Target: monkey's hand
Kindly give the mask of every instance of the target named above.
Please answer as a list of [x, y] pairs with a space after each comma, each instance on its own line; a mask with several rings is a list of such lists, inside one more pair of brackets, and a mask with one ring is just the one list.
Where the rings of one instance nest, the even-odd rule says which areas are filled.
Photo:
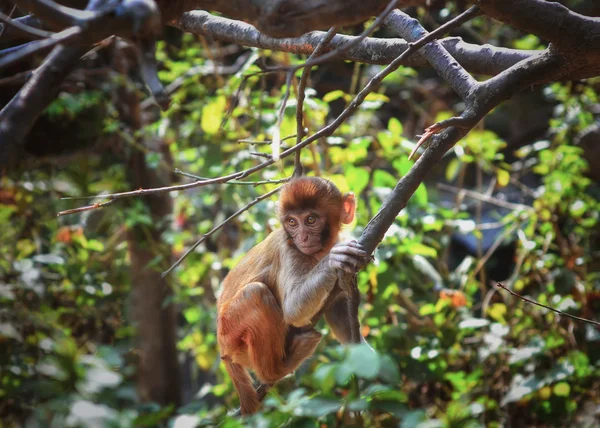
[[348, 273], [353, 274], [357, 272], [369, 259], [369, 255], [355, 239], [350, 241], [347, 241], [336, 244], [330, 251], [329, 256], [329, 267], [337, 271], [342, 270]]

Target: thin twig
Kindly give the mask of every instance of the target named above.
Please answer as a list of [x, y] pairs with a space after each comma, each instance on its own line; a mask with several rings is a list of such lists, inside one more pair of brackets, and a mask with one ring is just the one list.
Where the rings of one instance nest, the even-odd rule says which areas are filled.
[[182, 261], [192, 252], [209, 237], [219, 230], [232, 220], [255, 205], [259, 202], [275, 194], [281, 190], [284, 186], [280, 186], [256, 198], [245, 206], [240, 209], [233, 214], [218, 225], [205, 234], [197, 241], [168, 269], [162, 273], [162, 277], [166, 276], [182, 263]]
[[[15, 11], [16, 11], [17, 5], [15, 4], [10, 11], [8, 16], [4, 15], [5, 16], [9, 19], [8, 20], [12, 21], [12, 17]], [[1, 39], [3, 35], [6, 30], [7, 26], [5, 23], [0, 30], [0, 37]]]
[[76, 38], [80, 37], [82, 31], [80, 27], [71, 27], [52, 36], [52, 37], [25, 44], [22, 48], [8, 54], [0, 58], [0, 69], [19, 61], [38, 52], [51, 48], [61, 43], [66, 43]]
[[294, 73], [292, 71], [288, 71], [286, 78], [286, 90], [279, 109], [277, 119], [273, 133], [273, 137], [271, 146], [272, 152], [272, 157], [274, 161], [278, 161], [280, 158], [281, 142], [280, 133], [281, 123], [282, 123], [286, 106], [290, 93], [290, 89]]
[[[291, 178], [285, 178], [281, 179], [273, 180], [249, 181], [242, 181], [232, 180], [227, 182], [227, 184], [238, 185], [248, 185], [255, 186], [267, 184], [280, 184], [288, 182]], [[203, 177], [188, 173], [176, 168], [174, 171], [175, 174], [181, 175], [197, 180], [207, 180], [210, 178]]]
[[[309, 65], [304, 67], [298, 87], [297, 101], [296, 108], [297, 135], [296, 144], [299, 144], [303, 138], [307, 135], [308, 130], [304, 126], [304, 116], [303, 107], [305, 96], [305, 91], [312, 66]], [[337, 32], [337, 27], [333, 25], [315, 48], [313, 52], [308, 59], [309, 61], [314, 58], [320, 55], [323, 50], [330, 42]], [[293, 176], [297, 177], [303, 175], [303, 169], [300, 158], [301, 150], [297, 150], [295, 154], [294, 171]]]
[[57, 217], [72, 214], [83, 212], [105, 207], [115, 202], [115, 199], [109, 199], [108, 201], [104, 202], [100, 202], [87, 206], [77, 208], [68, 210], [62, 211], [57, 214]]
[[224, 128], [234, 110], [238, 103], [242, 92], [246, 85], [249, 79], [255, 76], [259, 75], [263, 75], [272, 74], [276, 71], [260, 71], [243, 76], [239, 86], [235, 94], [232, 99], [230, 104], [222, 120], [220, 125], [220, 129]]
[[598, 321], [592, 320], [585, 318], [575, 316], [543, 304], [523, 296], [515, 292], [499, 282], [494, 285], [508, 292], [512, 295], [524, 301], [535, 305], [549, 310], [554, 312], [560, 315], [579, 321], [595, 325], [600, 327], [600, 322]]
[[274, 162], [275, 160], [275, 156], [267, 153], [255, 152], [249, 152], [250, 154], [251, 155], [264, 158], [267, 159], [273, 159]]
[[492, 245], [487, 251], [483, 257], [481, 257], [472, 274], [473, 277], [475, 277], [499, 247], [506, 238], [515, 230], [518, 225], [516, 224], [511, 227], [505, 229], [496, 239]]
[[456, 194], [468, 196], [474, 199], [489, 203], [505, 208], [512, 210], [522, 210], [529, 211], [533, 210], [533, 207], [522, 204], [517, 204], [506, 201], [501, 200], [485, 194], [473, 191], [466, 189], [462, 189], [443, 183], [438, 183], [437, 187], [443, 190]]
[[[262, 145], [268, 145], [272, 144], [272, 140], [260, 140], [240, 139], [242, 140], [238, 140], [238, 144], [245, 143], [245, 144]], [[282, 142], [296, 137], [296, 134], [292, 134], [281, 139]]]
[[14, 12], [16, 5], [15, 5], [10, 13], [10, 15], [6, 15], [0, 12], [0, 22], [3, 22], [4, 24], [2, 31], [0, 32], [0, 36], [5, 31], [6, 26], [10, 26], [17, 30], [20, 33], [34, 39], [41, 39], [48, 38], [54, 35], [55, 33], [42, 30], [29, 26], [18, 21], [13, 20], [11, 17]]

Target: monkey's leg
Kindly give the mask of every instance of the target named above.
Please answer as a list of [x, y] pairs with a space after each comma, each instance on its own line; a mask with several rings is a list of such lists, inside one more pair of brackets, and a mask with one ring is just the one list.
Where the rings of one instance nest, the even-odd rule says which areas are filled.
[[238, 414], [249, 415], [254, 413], [259, 409], [261, 400], [259, 399], [253, 385], [252, 379], [246, 369], [240, 365], [232, 362], [229, 358], [224, 358], [223, 360], [237, 392], [240, 400], [240, 409], [235, 413]]
[[[352, 342], [352, 329], [357, 327], [350, 324], [348, 298], [345, 293], [340, 293], [336, 298], [325, 310], [324, 315], [326, 321], [336, 338], [340, 343], [345, 344]], [[370, 347], [362, 335], [359, 335], [359, 343], [367, 344]]]
[[285, 363], [288, 373], [295, 371], [302, 363], [313, 354], [316, 348], [321, 341], [322, 335], [313, 329], [306, 332], [294, 334], [291, 340], [288, 348], [286, 352], [286, 358]]
[[[243, 349], [246, 355], [244, 359], [262, 383], [273, 384], [289, 373], [285, 363], [286, 348], [285, 343], [287, 329], [280, 306], [268, 287], [264, 283], [254, 282], [243, 287], [222, 312], [220, 316], [220, 322], [221, 342], [227, 345], [237, 343], [237, 349]], [[234, 361], [238, 361], [233, 351]]]

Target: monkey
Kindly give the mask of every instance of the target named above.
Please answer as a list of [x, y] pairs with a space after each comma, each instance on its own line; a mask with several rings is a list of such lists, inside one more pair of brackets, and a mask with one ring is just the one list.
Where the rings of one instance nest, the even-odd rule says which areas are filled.
[[[217, 339], [221, 357], [239, 396], [242, 416], [256, 413], [267, 389], [281, 379], [296, 370], [299, 365], [313, 354], [322, 337], [313, 327], [323, 315], [338, 342], [345, 344], [352, 340], [347, 294], [338, 286], [338, 272], [354, 273], [368, 260], [368, 253], [354, 240], [339, 242], [339, 236], [342, 225], [351, 223], [355, 215], [356, 201], [353, 193], [342, 194], [333, 183], [318, 177], [298, 177], [289, 181], [281, 191], [278, 214], [282, 227], [271, 232], [264, 241], [254, 246], [229, 273], [223, 281], [222, 290], [217, 302]], [[257, 392], [248, 371], [252, 371], [262, 384]], [[366, 343], [362, 335], [359, 341]]]

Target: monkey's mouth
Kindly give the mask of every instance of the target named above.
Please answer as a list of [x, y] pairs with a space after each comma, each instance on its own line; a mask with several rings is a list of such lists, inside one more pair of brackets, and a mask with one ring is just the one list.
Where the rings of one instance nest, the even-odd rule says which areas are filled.
[[320, 251], [322, 247], [318, 244], [314, 244], [316, 245], [299, 246], [299, 250], [303, 253], [307, 255], [311, 255]]

